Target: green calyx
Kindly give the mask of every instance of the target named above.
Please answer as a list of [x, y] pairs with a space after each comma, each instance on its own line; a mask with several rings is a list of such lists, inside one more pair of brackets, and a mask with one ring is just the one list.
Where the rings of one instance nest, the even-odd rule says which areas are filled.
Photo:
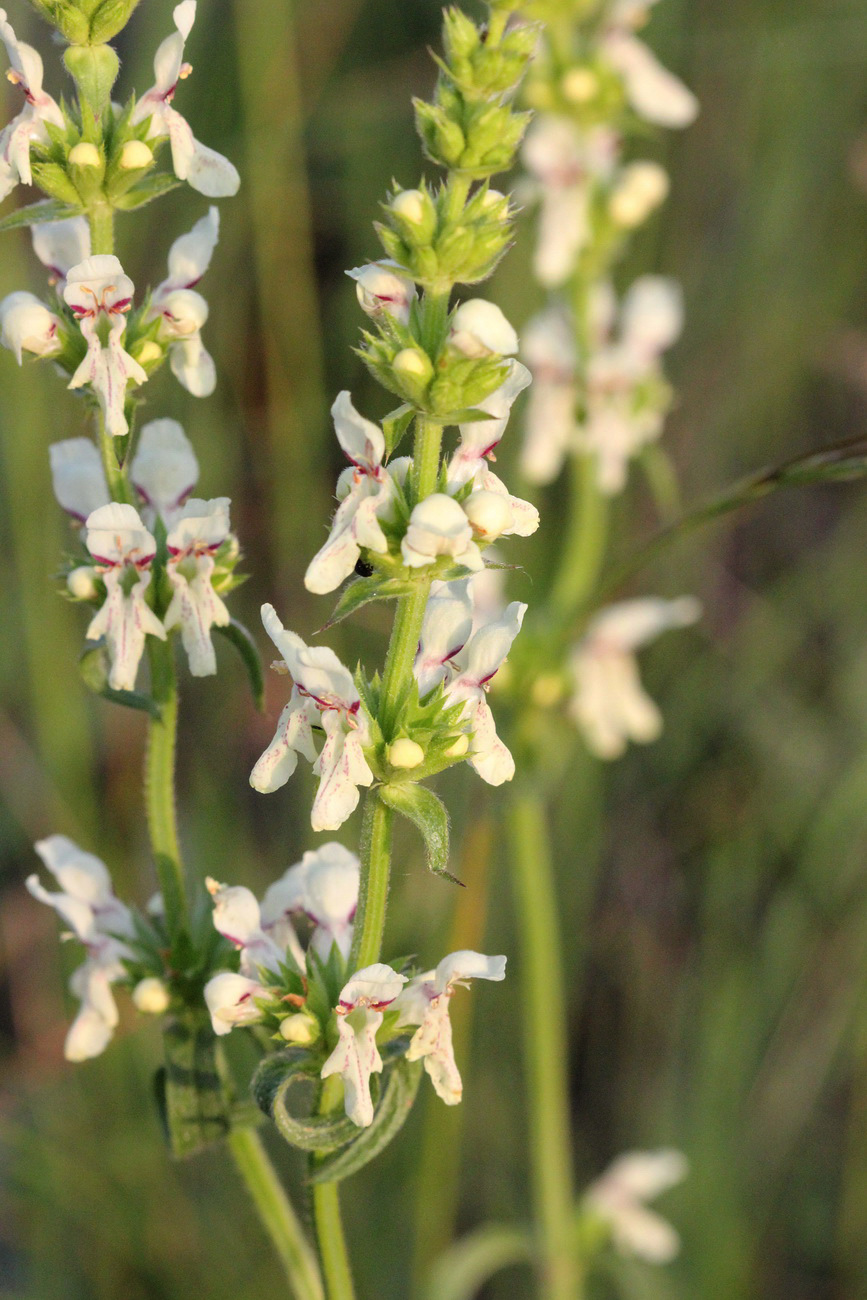
[[34, 6], [44, 19], [57, 29], [72, 46], [96, 47], [111, 39], [120, 32], [127, 23], [139, 0], [31, 0]]

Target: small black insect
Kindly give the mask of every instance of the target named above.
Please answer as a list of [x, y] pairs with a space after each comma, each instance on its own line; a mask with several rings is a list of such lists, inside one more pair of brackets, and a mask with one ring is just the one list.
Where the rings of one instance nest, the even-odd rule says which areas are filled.
[[372, 576], [374, 572], [374, 567], [362, 559], [360, 557], [355, 566], [355, 573], [359, 576], [365, 578]]

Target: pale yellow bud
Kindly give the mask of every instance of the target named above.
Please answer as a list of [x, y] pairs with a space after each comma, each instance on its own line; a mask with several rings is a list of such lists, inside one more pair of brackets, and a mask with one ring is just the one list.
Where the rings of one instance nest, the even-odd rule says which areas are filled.
[[562, 78], [561, 89], [564, 98], [569, 102], [580, 105], [590, 102], [596, 95], [599, 89], [599, 80], [596, 74], [588, 68], [578, 68], [570, 69]]
[[609, 198], [609, 213], [617, 224], [626, 229], [633, 229], [642, 224], [647, 218], [665, 199], [669, 190], [669, 177], [662, 167], [652, 162], [636, 162], [626, 167], [618, 184]]
[[395, 741], [388, 747], [387, 758], [390, 765], [395, 768], [402, 769], [414, 769], [424, 762], [425, 753], [422, 747], [416, 742], [408, 738], [404, 737]]
[[539, 675], [532, 684], [531, 695], [532, 702], [540, 708], [549, 708], [555, 706], [563, 697], [563, 682], [561, 677], [556, 674], [550, 673]]
[[155, 1015], [162, 1014], [168, 1009], [170, 1002], [170, 993], [165, 983], [157, 977], [147, 977], [137, 984], [132, 993], [132, 1000], [137, 1009], [142, 1013]]
[[146, 168], [153, 162], [154, 156], [150, 148], [142, 141], [129, 141], [124, 145], [120, 155], [119, 164], [122, 170], [134, 170]]
[[505, 197], [503, 193], [497, 190], [491, 188], [486, 192], [481, 204], [482, 210], [488, 210], [499, 204]]
[[468, 752], [469, 746], [469, 736], [465, 733], [461, 733], [455, 740], [453, 744], [444, 751], [445, 757], [456, 758], [462, 757]]
[[69, 154], [69, 163], [74, 166], [85, 168], [101, 166], [101, 156], [96, 146], [87, 142], [81, 142], [72, 148]]
[[422, 378], [432, 376], [433, 371], [431, 362], [428, 356], [418, 348], [404, 348], [396, 354], [392, 363], [393, 369], [399, 374]]
[[90, 566], [78, 566], [67, 575], [67, 588], [71, 596], [78, 600], [93, 600], [97, 594], [96, 571]]
[[390, 205], [393, 212], [405, 220], [415, 223], [420, 224], [424, 221], [426, 214], [425, 196], [418, 190], [406, 190], [396, 195]]
[[146, 340], [138, 351], [136, 359], [143, 365], [146, 366], [160, 360], [163, 355], [163, 350], [157, 343], [152, 340]]
[[305, 1013], [298, 1013], [286, 1017], [280, 1022], [279, 1031], [282, 1038], [287, 1042], [302, 1046], [311, 1045], [319, 1036], [319, 1026], [315, 1018]]

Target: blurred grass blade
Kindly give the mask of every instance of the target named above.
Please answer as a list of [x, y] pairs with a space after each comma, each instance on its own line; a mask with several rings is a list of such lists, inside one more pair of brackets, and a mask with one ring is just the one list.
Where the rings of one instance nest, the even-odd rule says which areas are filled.
[[501, 1270], [520, 1264], [532, 1262], [533, 1255], [531, 1234], [528, 1228], [486, 1225], [467, 1236], [448, 1251], [433, 1269], [425, 1300], [472, 1300], [486, 1281]]

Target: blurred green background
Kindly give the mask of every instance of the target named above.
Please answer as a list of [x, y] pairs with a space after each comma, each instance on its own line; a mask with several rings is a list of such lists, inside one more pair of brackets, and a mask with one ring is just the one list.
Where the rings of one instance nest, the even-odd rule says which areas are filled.
[[[596, 1295], [648, 1300], [861, 1300], [867, 1289], [867, 493], [857, 484], [775, 498], [669, 552], [634, 591], [701, 595], [707, 613], [699, 630], [665, 639], [645, 656], [646, 681], [666, 712], [665, 738], [604, 771], [576, 748], [554, 819], [569, 976], [572, 1097], [579, 1178], [591, 1179], [623, 1148], [672, 1143], [688, 1152], [693, 1173], [661, 1206], [683, 1234], [683, 1256], [665, 1271], [613, 1262]], [[184, 1167], [168, 1164], [149, 1091], [159, 1034], [130, 1015], [104, 1058], [72, 1068], [60, 1056], [70, 1007], [61, 982], [75, 955], [58, 950], [55, 919], [23, 893], [35, 837], [64, 830], [107, 859], [122, 894], [144, 901], [154, 887], [139, 807], [142, 721], [86, 696], [75, 667], [85, 619], [50, 582], [68, 527], [51, 500], [46, 445], [83, 431], [83, 410], [43, 366], [18, 371], [4, 352], [0, 414], [0, 891], [0, 1295], [5, 1300], [167, 1300], [284, 1294], [286, 1288], [227, 1158], [218, 1150]], [[177, 97], [199, 138], [231, 155], [245, 178], [239, 197], [222, 203], [223, 239], [203, 287], [212, 309], [205, 336], [221, 376], [215, 396], [197, 402], [163, 372], [148, 387], [145, 417], [180, 417], [198, 450], [203, 495], [230, 494], [251, 580], [232, 600], [270, 657], [255, 611], [266, 598], [305, 636], [324, 622], [329, 606], [304, 594], [301, 574], [324, 534], [339, 457], [326, 412], [343, 386], [371, 418], [389, 408], [350, 351], [361, 319], [345, 270], [378, 252], [370, 224], [391, 178], [413, 186], [420, 170], [409, 96], [430, 91], [439, 18], [435, 0], [203, 0], [187, 53], [196, 70]], [[703, 113], [687, 134], [647, 145], [673, 171], [672, 199], [637, 241], [623, 278], [650, 268], [681, 278], [688, 326], [669, 368], [680, 397], [665, 436], [690, 502], [752, 468], [865, 431], [867, 419], [867, 10], [860, 0], [661, 0], [647, 37], [699, 96]], [[346, 1187], [347, 1217], [362, 1297], [406, 1300], [448, 1238], [487, 1220], [518, 1221], [529, 1214], [514, 930], [499, 796], [464, 771], [446, 783], [466, 896], [425, 874], [414, 839], [399, 840], [387, 949], [432, 962], [454, 942], [510, 954], [510, 980], [475, 990], [461, 1058], [469, 1084], [461, 1114], [424, 1104], [383, 1159]], [[261, 888], [311, 845], [308, 774], [268, 799], [250, 791], [246, 775], [270, 734], [285, 685], [270, 682], [268, 716], [253, 713], [237, 660], [221, 645], [219, 678], [184, 684], [180, 778], [182, 833], [193, 871]], [[185, 187], [119, 225], [119, 254], [139, 287], [161, 280], [169, 243], [205, 211], [206, 201]], [[122, 40], [122, 94], [150, 85], [152, 50], [172, 26], [169, 0], [143, 0]], [[539, 303], [529, 275], [530, 222], [489, 290], [519, 325]], [[555, 487], [543, 501], [543, 526], [512, 588], [524, 600], [556, 550], [562, 497]], [[384, 652], [385, 615], [376, 605], [330, 638], [339, 653], [373, 662]], [[0, 294], [44, 283], [24, 233], [0, 243]], [[9, 18], [46, 56], [48, 89], [57, 94], [62, 76], [47, 34], [21, 0], [13, 0]], [[655, 516], [639, 473], [618, 511], [622, 538], [649, 533]], [[531, 1296], [530, 1276], [515, 1270], [488, 1286], [486, 1298]], [[502, 451], [506, 468], [518, 442], [519, 415]], [[299, 1172], [288, 1152], [275, 1151], [297, 1189]]]

